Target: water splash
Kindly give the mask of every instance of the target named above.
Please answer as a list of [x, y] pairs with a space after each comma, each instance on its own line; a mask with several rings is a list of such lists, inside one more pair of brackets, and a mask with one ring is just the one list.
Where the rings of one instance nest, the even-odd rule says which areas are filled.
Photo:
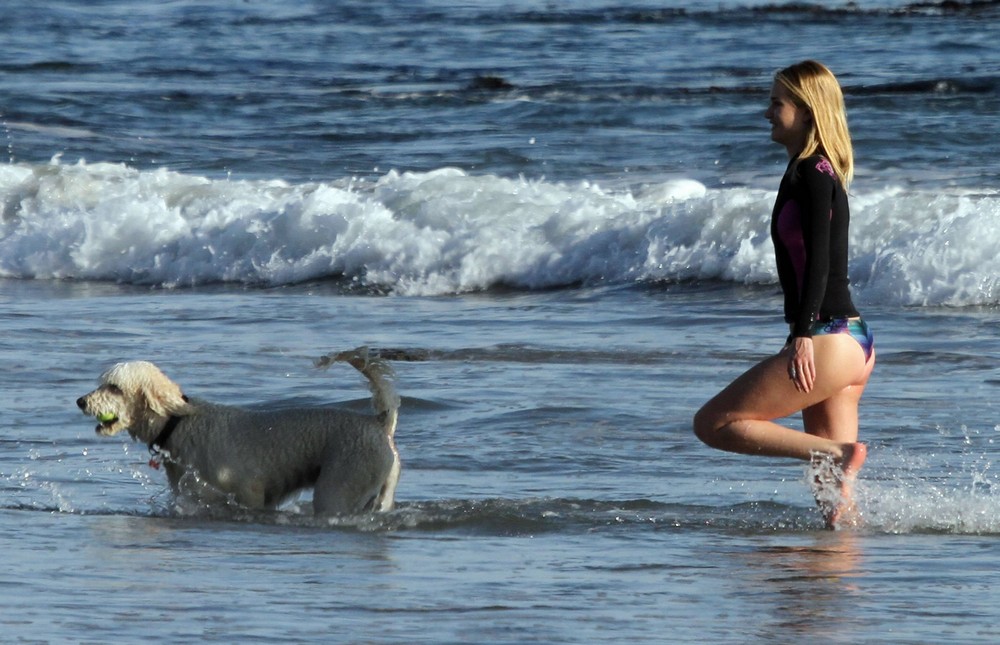
[[898, 533], [1000, 534], [1000, 487], [988, 449], [976, 450], [977, 442], [973, 440], [965, 445], [969, 448], [956, 454], [932, 454], [920, 455], [885, 449], [878, 451], [877, 464], [870, 464], [859, 479], [856, 488], [856, 497], [862, 513], [862, 522], [864, 530]]

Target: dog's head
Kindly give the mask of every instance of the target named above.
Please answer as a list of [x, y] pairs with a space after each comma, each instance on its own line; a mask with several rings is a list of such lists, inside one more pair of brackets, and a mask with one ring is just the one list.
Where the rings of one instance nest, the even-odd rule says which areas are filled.
[[188, 409], [188, 403], [179, 386], [168, 378], [151, 362], [137, 361], [117, 364], [102, 375], [97, 389], [77, 399], [77, 405], [85, 414], [95, 417], [99, 422], [96, 428], [97, 433], [104, 436], [111, 436], [127, 429], [137, 432], [163, 425], [169, 417], [184, 414]]

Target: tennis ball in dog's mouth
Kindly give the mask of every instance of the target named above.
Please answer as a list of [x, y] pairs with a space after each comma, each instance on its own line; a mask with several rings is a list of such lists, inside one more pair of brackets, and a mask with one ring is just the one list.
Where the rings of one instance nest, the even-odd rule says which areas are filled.
[[106, 413], [101, 413], [96, 416], [97, 420], [103, 423], [114, 421], [116, 419], [116, 415], [109, 412], [104, 412]]

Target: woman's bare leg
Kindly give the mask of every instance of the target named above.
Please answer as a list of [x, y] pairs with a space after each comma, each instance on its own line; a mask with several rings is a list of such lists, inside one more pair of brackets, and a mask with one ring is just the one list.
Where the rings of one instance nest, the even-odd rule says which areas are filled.
[[[828, 527], [832, 528], [853, 511], [852, 484], [866, 457], [867, 448], [858, 441], [858, 403], [874, 364], [874, 355], [866, 363], [863, 351], [857, 341], [845, 334], [816, 336], [813, 341], [817, 377], [814, 388], [808, 393], [800, 391], [788, 377], [788, 358], [785, 352], [768, 358], [748, 370], [699, 410], [694, 419], [695, 434], [709, 446], [733, 452], [810, 460], [819, 455], [827, 455], [840, 469], [836, 502], [820, 504]], [[802, 410], [805, 432], [799, 432], [773, 422]]]
[[[748, 370], [699, 410], [694, 419], [695, 434], [708, 445], [723, 450], [748, 454], [787, 457], [808, 460], [816, 453], [828, 454], [839, 462], [856, 442], [857, 411], [855, 406], [853, 421], [855, 429], [853, 436], [842, 437], [842, 432], [801, 433], [772, 421], [818, 405], [864, 379], [866, 370], [863, 352], [855, 340], [844, 334], [816, 336], [813, 341], [817, 374], [815, 387], [808, 393], [797, 390], [787, 373], [787, 355], [783, 352], [766, 359]], [[851, 424], [849, 419], [846, 424], [835, 420], [829, 427], [845, 428]], [[826, 410], [831, 414], [836, 417], [837, 410]]]
[[839, 522], [855, 523], [857, 519], [853, 496], [853, 483], [867, 456], [867, 446], [857, 442], [859, 433], [858, 414], [859, 402], [875, 363], [874, 352], [866, 363], [860, 382], [850, 385], [830, 398], [802, 411], [804, 426], [807, 433], [843, 444], [852, 444], [836, 462], [840, 469], [839, 479], [835, 482], [838, 498], [832, 505], [821, 499], [823, 491], [817, 490], [817, 503], [823, 508], [828, 527], [833, 528]]
[[803, 409], [802, 413], [805, 431], [810, 434], [843, 443], [856, 443], [859, 434], [858, 413], [859, 403], [875, 363], [875, 351], [865, 364], [859, 380], [849, 384], [840, 391], [812, 406]]

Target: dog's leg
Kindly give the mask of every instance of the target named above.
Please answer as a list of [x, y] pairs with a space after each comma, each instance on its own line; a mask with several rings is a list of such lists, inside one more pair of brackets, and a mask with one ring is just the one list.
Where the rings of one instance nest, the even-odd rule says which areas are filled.
[[393, 509], [394, 505], [394, 497], [400, 474], [401, 467], [399, 457], [393, 445], [394, 460], [391, 470], [384, 483], [374, 504], [374, 510], [379, 511], [389, 511]]
[[326, 464], [322, 473], [315, 483], [313, 494], [313, 501], [314, 513], [318, 516], [347, 515], [363, 512], [377, 493], [377, 489], [370, 485], [366, 486], [357, 481], [351, 481], [350, 477], [345, 478], [343, 469], [348, 467], [344, 464]]

